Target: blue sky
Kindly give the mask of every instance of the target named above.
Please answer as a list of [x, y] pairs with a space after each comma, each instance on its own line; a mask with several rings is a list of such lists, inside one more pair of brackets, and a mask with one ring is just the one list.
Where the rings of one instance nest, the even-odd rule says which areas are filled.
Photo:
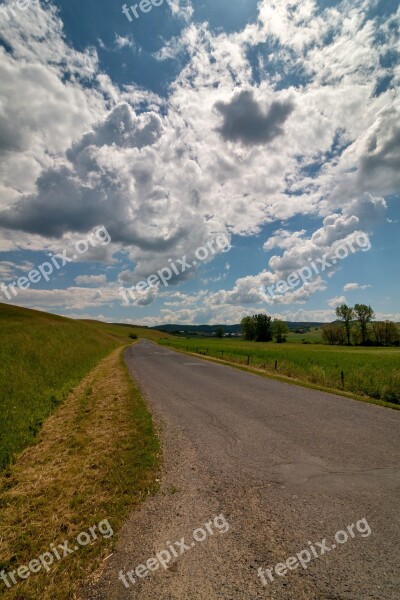
[[[136, 17], [128, 1], [129, 20], [123, 11], [123, 2], [106, 0], [33, 2], [22, 12], [8, 0], [0, 6], [0, 284], [0, 300], [78, 318], [94, 318], [151, 325], [170, 322], [195, 323], [235, 323], [248, 314], [263, 311], [290, 320], [331, 321], [336, 304], [371, 303], [379, 318], [399, 319], [399, 197], [400, 193], [399, 8], [396, 1], [269, 0], [167, 0]], [[311, 261], [330, 260], [342, 248], [352, 248], [346, 258], [273, 296], [267, 290], [305, 269]], [[148, 285], [148, 278], [182, 258], [198, 266], [171, 275], [168, 285]], [[36, 282], [32, 271], [65, 251], [78, 257]], [[126, 304], [119, 291], [146, 281], [146, 287]], [[196, 260], [198, 250], [219, 239], [227, 240], [204, 260]], [[80, 255], [73, 248], [91, 235], [93, 243]], [[93, 237], [101, 225], [108, 232], [107, 245]], [[370, 250], [357, 246], [358, 239], [369, 239]]]

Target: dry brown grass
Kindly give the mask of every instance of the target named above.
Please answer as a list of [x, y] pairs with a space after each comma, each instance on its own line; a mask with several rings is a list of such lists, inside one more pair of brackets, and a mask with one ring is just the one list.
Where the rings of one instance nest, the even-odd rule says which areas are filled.
[[[127, 512], [148, 494], [155, 490], [159, 448], [151, 418], [138, 391], [131, 381], [121, 358], [121, 349], [117, 349], [101, 362], [68, 397], [63, 405], [45, 422], [36, 445], [25, 450], [16, 462], [0, 480], [0, 569], [8, 572], [28, 563], [47, 550], [53, 542], [56, 546], [68, 539], [72, 543], [78, 534], [105, 519], [109, 520], [115, 532]], [[96, 569], [110, 552], [116, 537], [107, 540], [99, 536], [98, 540], [59, 561], [55, 561], [49, 573], [41, 571], [7, 590], [4, 584], [0, 582], [3, 597], [7, 600], [61, 600], [75, 598], [76, 589], [89, 573]]]

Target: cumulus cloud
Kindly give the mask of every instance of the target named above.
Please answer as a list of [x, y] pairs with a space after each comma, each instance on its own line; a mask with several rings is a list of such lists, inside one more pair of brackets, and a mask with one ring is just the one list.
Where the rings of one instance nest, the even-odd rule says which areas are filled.
[[364, 141], [364, 151], [360, 159], [359, 168], [359, 180], [363, 182], [366, 191], [388, 194], [398, 189], [400, 184], [400, 107], [393, 104], [380, 112], [377, 116], [377, 120], [368, 132]]
[[[345, 248], [348, 261], [352, 253], [365, 252], [371, 248], [369, 238], [360, 228], [360, 219], [354, 215], [332, 214], [325, 218], [321, 227], [314, 232], [310, 237], [305, 237], [304, 230], [293, 232], [278, 230], [264, 245], [264, 249], [269, 250], [275, 248], [283, 250], [283, 254], [274, 254], [269, 261], [269, 270], [264, 270], [257, 275], [240, 278], [236, 282], [232, 290], [222, 290], [210, 296], [214, 303], [239, 304], [251, 304], [262, 303], [271, 305], [284, 304], [300, 304], [305, 302], [318, 292], [325, 291], [327, 287], [324, 278], [334, 272], [338, 267], [338, 252]], [[286, 285], [285, 293], [279, 293], [276, 287], [279, 282], [284, 283], [292, 276], [297, 276], [298, 283], [293, 287]], [[304, 271], [307, 276], [303, 280], [298, 274]], [[311, 264], [317, 265], [318, 271], [313, 271]]]
[[265, 112], [256, 100], [253, 91], [244, 90], [233, 97], [229, 103], [217, 102], [215, 105], [216, 110], [220, 113], [223, 118], [223, 123], [217, 129], [226, 141], [241, 142], [248, 146], [268, 143], [284, 133], [283, 126], [286, 121], [294, 109], [294, 103], [290, 100], [278, 101], [280, 100], [274, 100]]
[[325, 257], [330, 264], [329, 270], [337, 268], [333, 264], [336, 259], [336, 254], [339, 248], [346, 248], [348, 256], [357, 252], [366, 252], [370, 247], [369, 239], [361, 229], [359, 219], [354, 215], [345, 218], [340, 214], [334, 214], [324, 219], [322, 227], [318, 229], [309, 237], [295, 238], [296, 243], [291, 246], [281, 255], [274, 255], [269, 262], [269, 266], [278, 279], [285, 279], [292, 273], [299, 270], [308, 265], [311, 261], [315, 262]]
[[[2, 157], [0, 168], [0, 178], [3, 186], [0, 190], [0, 206], [8, 205], [22, 193], [34, 191], [36, 181], [42, 170], [50, 167], [59, 156], [106, 110], [104, 100], [94, 86], [83, 85], [83, 81], [95, 81], [98, 64], [97, 55], [92, 48], [79, 53], [66, 43], [63, 33], [63, 26], [55, 7], [49, 5], [46, 9], [38, 2], [25, 11], [19, 11], [17, 19], [0, 18], [0, 36], [4, 43], [0, 48], [0, 75], [2, 100], [0, 110], [0, 153]], [[8, 7], [14, 3], [8, 0], [3, 6]]]
[[114, 145], [118, 148], [136, 148], [140, 149], [153, 144], [158, 140], [162, 132], [162, 122], [160, 117], [154, 112], [150, 111], [137, 116], [127, 103], [121, 103], [114, 108], [107, 116], [104, 121], [96, 124], [91, 132], [84, 135], [81, 140], [73, 145], [72, 149], [68, 150], [67, 157], [71, 162], [75, 162], [81, 153], [87, 149], [93, 147], [113, 146]]
[[383, 197], [374, 197], [369, 194], [365, 194], [350, 203], [344, 211], [345, 216], [352, 215], [356, 216], [361, 227], [371, 232], [376, 227], [383, 224], [386, 218], [387, 208], [387, 204]]
[[[4, 229], [0, 249], [51, 247], [100, 225], [106, 225], [114, 243], [102, 251], [107, 262], [123, 255], [120, 278], [133, 283], [163, 267], [170, 257], [193, 257], [194, 250], [219, 234], [247, 236], [259, 235], [267, 224], [276, 230], [264, 246], [265, 251], [279, 250], [262, 273], [239, 279], [231, 288], [203, 298], [203, 316], [235, 304], [257, 307], [265, 301], [265, 288], [316, 258], [333, 253], [339, 244], [355, 239], [359, 232], [370, 232], [386, 219], [387, 195], [399, 190], [399, 69], [384, 66], [383, 58], [398, 49], [395, 13], [385, 22], [368, 14], [368, 0], [348, 1], [323, 9], [313, 0], [261, 0], [257, 21], [236, 32], [212, 31], [206, 23], [190, 24], [159, 53], [159, 58], [186, 56], [166, 99], [131, 85], [120, 87], [100, 70], [96, 51], [91, 48], [78, 52], [65, 39], [62, 23], [55, 8], [38, 4], [20, 15], [19, 23], [0, 24], [0, 31], [8, 49], [0, 47], [0, 75], [4, 100], [0, 108], [0, 225]], [[291, 302], [302, 302], [325, 287], [323, 279], [316, 278], [313, 285], [293, 293]], [[300, 214], [312, 217], [317, 225], [307, 232], [289, 222]], [[173, 11], [189, 20], [193, 9], [189, 1], [174, 3]], [[379, 83], [389, 74], [392, 81], [377, 94]], [[258, 55], [258, 65], [248, 59], [251, 53]], [[125, 37], [116, 42], [125, 48]], [[290, 223], [284, 232], [281, 222]]]
[[267, 251], [277, 248], [289, 249], [297, 245], [302, 245], [301, 237], [307, 232], [304, 230], [292, 232], [282, 229], [274, 231], [274, 235], [269, 238], [263, 245], [263, 249]]

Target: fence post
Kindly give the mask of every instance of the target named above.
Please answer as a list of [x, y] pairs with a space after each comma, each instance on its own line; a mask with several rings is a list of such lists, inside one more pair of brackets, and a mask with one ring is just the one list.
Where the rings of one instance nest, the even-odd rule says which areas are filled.
[[250, 355], [248, 355], [247, 364], [248, 366], [250, 363]]
[[275, 372], [278, 368], [278, 362], [279, 361], [275, 360]]
[[342, 389], [346, 388], [345, 387], [345, 376], [343, 371], [341, 371], [341, 379]]

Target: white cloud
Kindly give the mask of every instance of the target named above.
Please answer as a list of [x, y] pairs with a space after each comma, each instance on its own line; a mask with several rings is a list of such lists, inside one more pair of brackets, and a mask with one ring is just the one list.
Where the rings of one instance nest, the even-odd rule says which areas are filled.
[[[2, 184], [0, 191], [0, 207], [13, 203], [24, 193], [34, 192], [35, 182], [43, 169], [49, 169], [54, 166], [74, 140], [79, 138], [89, 126], [105, 112], [104, 100], [94, 88], [88, 88], [80, 83], [81, 78], [94, 79], [97, 68], [97, 54], [91, 49], [81, 52], [75, 51], [65, 42], [62, 31], [62, 23], [53, 7], [44, 8], [39, 2], [24, 12], [18, 11], [18, 19], [0, 19], [0, 35], [12, 51], [7, 51], [0, 45], [0, 77], [2, 84], [0, 114], [0, 177]], [[6, 1], [6, 7], [13, 3]]]
[[[285, 142], [278, 140], [273, 148], [256, 151], [227, 147], [217, 132], [219, 118], [213, 108], [220, 102], [229, 102], [237, 85], [248, 88], [255, 101], [268, 105], [281, 101], [286, 102], [289, 96], [286, 92], [275, 92], [268, 78], [258, 88], [250, 83], [250, 70], [245, 55], [245, 47], [252, 41], [250, 28], [240, 35], [212, 34], [205, 28], [192, 25], [183, 32], [180, 43], [192, 52], [192, 59], [179, 76], [170, 99], [168, 117], [164, 122], [164, 130], [153, 152], [132, 153], [137, 146], [134, 121], [126, 122], [118, 111], [111, 114], [116, 126], [126, 124], [126, 140], [123, 148], [110, 129], [100, 149], [92, 151], [88, 141], [98, 144], [98, 135], [109, 123], [109, 117], [95, 127], [95, 133], [80, 141], [87, 146], [85, 164], [74, 165], [79, 175], [83, 175], [80, 185], [92, 183], [94, 174], [108, 168], [108, 175], [120, 178], [123, 184], [118, 193], [125, 204], [124, 192], [130, 193], [135, 187], [143, 200], [143, 178], [147, 178], [147, 187], [152, 187], [155, 194], [171, 198], [176, 196], [181, 207], [191, 199], [197, 203], [197, 214], [207, 212], [215, 213], [217, 204], [219, 209], [213, 220], [231, 224], [232, 231], [247, 233], [257, 232], [261, 224], [282, 217], [289, 218], [299, 211], [285, 192], [287, 185], [294, 191], [296, 187], [308, 185], [301, 203], [302, 212], [315, 212], [323, 199], [324, 189], [320, 188], [319, 197], [314, 193], [304, 177], [299, 178], [297, 156], [299, 152], [311, 159], [315, 154], [328, 151], [338, 130], [343, 127], [343, 113], [338, 113], [338, 106], [344, 108], [345, 99], [352, 96], [351, 117], [346, 124], [352, 128], [355, 102], [363, 110], [366, 99], [360, 95], [368, 91], [359, 84], [350, 95], [347, 83], [318, 89], [311, 86], [291, 91], [291, 96], [297, 107], [288, 124]], [[289, 4], [269, 6], [274, 16], [266, 30], [262, 26], [258, 35], [280, 35], [277, 20], [282, 19], [287, 33], [292, 26], [304, 36], [307, 29], [306, 23], [310, 24], [309, 41], [322, 33], [315, 23], [315, 4], [309, 1], [306, 7], [298, 5], [296, 17], [291, 20]], [[176, 164], [176, 177], [167, 176], [164, 169], [172, 157], [170, 148], [175, 146], [180, 165]], [[189, 179], [187, 186], [180, 186], [183, 172]], [[133, 173], [126, 163], [139, 162]], [[267, 8], [264, 3], [260, 8], [263, 22]], [[94, 170], [90, 181], [86, 181], [90, 166]], [[155, 119], [156, 115], [149, 112], [143, 119]], [[324, 184], [324, 176], [320, 176], [320, 187]], [[113, 93], [123, 95], [114, 86]], [[215, 81], [219, 82], [219, 88], [212, 87]], [[207, 147], [202, 143], [206, 135]], [[381, 100], [375, 101], [379, 109]], [[173, 207], [166, 205], [164, 211]], [[318, 18], [319, 26], [324, 21]], [[290, 35], [286, 43], [294, 38]]]
[[[233, 304], [257, 306], [266, 301], [265, 288], [326, 253], [331, 255], [340, 243], [353, 240], [358, 232], [371, 231], [386, 217], [386, 195], [400, 188], [399, 90], [394, 84], [376, 95], [377, 85], [391, 70], [382, 66], [381, 58], [400, 46], [391, 26], [367, 17], [368, 0], [346, 1], [322, 11], [314, 0], [264, 0], [259, 3], [259, 20], [236, 33], [212, 32], [207, 24], [189, 24], [193, 9], [189, 1], [174, 2], [172, 11], [189, 22], [180, 36], [168, 42], [158, 56], [160, 60], [185, 53], [189, 58], [170, 88], [168, 100], [130, 85], [121, 90], [99, 67], [96, 52], [90, 48], [79, 53], [67, 43], [56, 8], [38, 5], [22, 14], [18, 23], [0, 24], [1, 33], [12, 52], [0, 48], [0, 74], [4, 99], [0, 109], [0, 212], [4, 232], [1, 249], [43, 245], [48, 247], [103, 223], [111, 234], [114, 244], [105, 250], [107, 262], [121, 249], [129, 261], [119, 277], [133, 281], [161, 269], [171, 257], [193, 257], [194, 250], [220, 233], [248, 236], [259, 234], [265, 224], [279, 223], [303, 214], [324, 221], [314, 232], [277, 230], [264, 245], [266, 251], [281, 250], [260, 274], [239, 278], [231, 290], [221, 290], [204, 301], [203, 313]], [[254, 79], [247, 51], [258, 49], [269, 43], [270, 54], [259, 59], [266, 66], [259, 81]], [[287, 296], [282, 302], [303, 302], [326, 287], [322, 278], [315, 278], [311, 285]], [[305, 77], [300, 86], [284, 85], [284, 77], [295, 72]], [[116, 37], [117, 47], [132, 46], [132, 38]], [[82, 304], [96, 300], [87, 292], [80, 292]], [[250, 133], [240, 120], [249, 118], [254, 129]], [[245, 107], [252, 106], [257, 112], [246, 116]], [[399, 80], [400, 70], [394, 70], [394, 83]]]
[[358, 283], [346, 283], [343, 289], [345, 292], [349, 291], [364, 290], [372, 287], [372, 286], [368, 284], [362, 285]]
[[33, 263], [25, 260], [20, 265], [12, 261], [2, 261], [0, 264], [0, 279], [2, 280], [9, 281], [14, 280], [19, 277], [23, 273], [29, 272], [34, 267]]
[[295, 232], [290, 232], [284, 229], [280, 229], [275, 231], [273, 236], [270, 237], [264, 244], [263, 248], [267, 251], [277, 248], [289, 249], [302, 244], [301, 238], [307, 231], [303, 230]]
[[[117, 288], [111, 287], [112, 286], [95, 288], [77, 287], [78, 286], [64, 289], [56, 289], [48, 290], [31, 288], [26, 290], [18, 290], [18, 295], [12, 299], [12, 304], [23, 306], [35, 309], [39, 307], [43, 310], [49, 310], [51, 311], [55, 309], [59, 312], [65, 310], [83, 310], [89, 308], [107, 305], [111, 307], [114, 303], [121, 300]], [[4, 299], [3, 301], [7, 303], [8, 301]]]
[[117, 34], [115, 36], [115, 43], [118, 49], [121, 49], [127, 47], [131, 48], [135, 48], [135, 44], [134, 41], [131, 36], [121, 36]]
[[187, 22], [191, 22], [190, 21], [193, 15], [194, 11], [191, 0], [168, 0], [168, 3], [171, 9], [173, 15], [182, 19]]
[[344, 304], [347, 304], [347, 300], [345, 296], [340, 296], [331, 299], [327, 301], [328, 305], [332, 308], [335, 308]]

